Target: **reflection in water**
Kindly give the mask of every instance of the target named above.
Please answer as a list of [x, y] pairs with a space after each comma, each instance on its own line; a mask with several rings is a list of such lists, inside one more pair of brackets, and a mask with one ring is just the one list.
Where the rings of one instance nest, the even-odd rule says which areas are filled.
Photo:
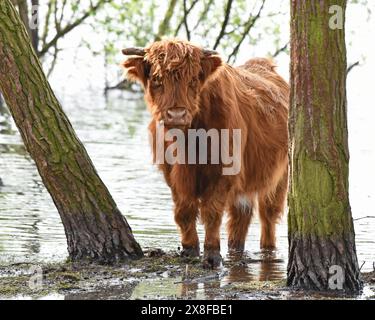
[[219, 292], [225, 292], [225, 287], [229, 285], [261, 281], [270, 281], [281, 280], [285, 278], [285, 273], [284, 262], [279, 257], [279, 252], [260, 252], [254, 255], [247, 253], [245, 257], [232, 256], [228, 256], [224, 268], [220, 270], [213, 271], [207, 275], [201, 277], [193, 278], [187, 276], [180, 278], [161, 277], [156, 279], [154, 278], [150, 280], [146, 279], [138, 284], [131, 295], [131, 299], [148, 299], [169, 298], [202, 299], [216, 299], [221, 298]]
[[135, 284], [131, 283], [126, 283], [128, 284], [112, 286], [109, 288], [94, 291], [86, 292], [79, 292], [66, 294], [64, 297], [64, 300], [124, 300], [130, 298], [134, 290]]
[[[161, 175], [151, 163], [151, 154], [148, 142], [147, 128], [150, 116], [142, 100], [136, 99], [127, 100], [128, 93], [116, 93], [105, 98], [101, 95], [91, 93], [86, 95], [59, 97], [78, 135], [85, 145], [101, 177], [109, 188], [119, 207], [126, 216], [138, 240], [143, 247], [154, 247], [166, 250], [176, 249], [179, 245], [179, 237], [172, 213], [173, 206], [170, 193]], [[43, 185], [33, 163], [26, 153], [19, 136], [7, 113], [3, 109], [0, 113], [0, 176], [4, 184], [0, 188], [0, 262], [33, 261], [63, 261], [67, 256], [66, 241], [59, 215]], [[250, 229], [246, 245], [249, 254], [244, 265], [234, 264], [219, 281], [174, 284], [176, 279], [170, 281], [167, 287], [172, 285], [174, 294], [179, 291], [181, 296], [195, 294], [197, 299], [215, 285], [223, 285], [233, 282], [253, 280], [275, 280], [285, 276], [287, 255], [287, 235], [286, 218], [278, 227], [278, 242], [279, 250], [269, 257], [259, 251], [259, 224], [256, 218]], [[375, 255], [373, 234], [375, 227], [375, 220], [356, 220], [357, 248], [360, 263], [367, 261], [362, 270], [371, 270]], [[222, 240], [222, 254], [226, 255], [226, 235], [223, 225]], [[134, 290], [133, 297], [147, 289], [147, 282], [143, 290], [140, 283]], [[163, 290], [168, 279], [163, 279], [160, 286], [156, 285], [155, 290]], [[199, 235], [203, 240], [203, 228], [199, 226]], [[368, 211], [359, 213], [368, 216]], [[230, 264], [230, 256], [226, 264]]]
[[245, 254], [240, 256], [232, 254], [228, 256], [227, 264], [235, 263], [229, 268], [228, 275], [222, 279], [222, 283], [229, 283], [245, 281], [271, 281], [285, 279], [285, 266], [286, 262], [282, 252], [274, 250], [270, 251], [267, 250], [258, 252], [250, 254], [249, 252], [245, 252]]
[[198, 299], [197, 295], [199, 287], [199, 283], [196, 282], [192, 283], [189, 284], [184, 282], [181, 286], [180, 296], [183, 298], [185, 298]]

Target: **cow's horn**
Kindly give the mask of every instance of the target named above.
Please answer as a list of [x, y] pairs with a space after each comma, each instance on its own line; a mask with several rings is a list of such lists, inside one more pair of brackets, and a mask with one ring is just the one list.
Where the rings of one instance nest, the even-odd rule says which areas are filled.
[[125, 55], [131, 55], [144, 56], [145, 54], [146, 53], [144, 48], [136, 47], [132, 47], [134, 48], [126, 48], [122, 50], [122, 53]]
[[216, 51], [215, 50], [203, 49], [203, 52], [205, 56], [218, 55], [220, 54]]

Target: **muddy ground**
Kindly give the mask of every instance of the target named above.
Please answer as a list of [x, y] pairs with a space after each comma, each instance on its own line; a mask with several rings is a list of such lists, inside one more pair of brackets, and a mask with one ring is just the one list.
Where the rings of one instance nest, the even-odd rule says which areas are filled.
[[198, 259], [181, 259], [176, 251], [165, 253], [157, 248], [147, 251], [145, 258], [122, 265], [115, 266], [89, 265], [68, 263], [39, 265], [26, 263], [20, 263], [0, 266], [0, 299], [64, 299], [68, 300], [83, 299], [226, 299], [361, 299], [375, 299], [375, 272], [363, 274], [363, 279], [365, 284], [363, 292], [357, 296], [349, 296], [337, 293], [333, 294], [310, 293], [295, 291], [287, 288], [285, 279], [254, 281], [245, 280], [240, 274], [247, 265], [260, 262], [245, 257], [230, 260], [225, 262], [224, 266], [218, 270], [204, 270]]

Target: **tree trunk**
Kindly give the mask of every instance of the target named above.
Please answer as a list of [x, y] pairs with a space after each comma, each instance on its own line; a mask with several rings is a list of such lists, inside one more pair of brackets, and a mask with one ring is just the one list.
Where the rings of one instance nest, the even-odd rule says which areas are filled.
[[348, 166], [349, 162], [346, 89], [346, 54], [344, 24], [340, 29], [331, 29], [329, 23], [332, 16], [329, 12], [330, 5], [339, 5], [342, 9], [343, 21], [345, 21], [346, 0], [305, 1], [291, 0], [291, 104], [289, 130], [290, 136], [290, 145], [291, 183], [289, 199], [289, 246], [288, 285], [304, 289], [325, 290], [341, 289], [350, 292], [358, 292], [361, 287], [360, 273], [356, 254], [355, 237], [348, 192]]
[[134, 238], [127, 222], [120, 212], [106, 187], [99, 177], [84, 147], [77, 137], [70, 123], [51, 89], [43, 72], [39, 61], [32, 47], [25, 29], [14, 7], [9, 0], [1, 0], [0, 5], [0, 89], [15, 121], [28, 151], [34, 160], [44, 183], [50, 194], [59, 212], [66, 232], [69, 254], [73, 260], [88, 260], [107, 263], [142, 256], [142, 250]]

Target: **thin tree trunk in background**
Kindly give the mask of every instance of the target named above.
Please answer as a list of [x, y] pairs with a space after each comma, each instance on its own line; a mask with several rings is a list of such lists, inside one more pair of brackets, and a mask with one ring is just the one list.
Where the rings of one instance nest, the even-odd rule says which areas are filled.
[[36, 52], [38, 52], [39, 33], [37, 27], [31, 27], [30, 20], [30, 19], [34, 17], [32, 15], [37, 16], [39, 11], [33, 12], [32, 7], [34, 6], [38, 6], [39, 4], [39, 0], [31, 0], [31, 9], [28, 5], [27, 0], [11, 0], [12, 4], [17, 8], [21, 19], [26, 29], [28, 34], [31, 38], [33, 47]]
[[[35, 27], [31, 28], [31, 38], [33, 47], [36, 53], [37, 51], [38, 53], [39, 41], [39, 26], [38, 28], [39, 20], [39, 10], [38, 10], [30, 12], [33, 16], [32, 15], [33, 22], [36, 23]], [[39, 0], [32, 0], [31, 2], [34, 9], [39, 6]]]
[[29, 15], [29, 11], [28, 7], [27, 0], [17, 0], [17, 3], [20, 17], [25, 26], [26, 30], [30, 37], [31, 37], [31, 33]]
[[66, 233], [69, 253], [72, 260], [86, 260], [101, 262], [110, 262], [139, 257], [143, 255], [141, 248], [133, 237], [131, 229], [117, 207], [108, 190], [98, 175], [84, 147], [77, 137], [70, 123], [51, 89], [43, 72], [39, 61], [32, 47], [24, 26], [10, 0], [1, 0], [0, 5], [0, 89], [15, 121], [27, 149], [34, 160], [44, 183], [50, 194], [60, 214]]
[[289, 231], [289, 244], [288, 285], [299, 288], [319, 290], [342, 289], [348, 292], [358, 292], [361, 287], [360, 273], [356, 254], [355, 237], [348, 192], [349, 188], [348, 178], [349, 160], [347, 118], [346, 83], [346, 53], [344, 29], [330, 29], [329, 22], [332, 16], [329, 12], [330, 5], [338, 5], [342, 8], [345, 19], [346, 0], [305, 1], [291, 0], [291, 72], [290, 147], [291, 180], [288, 223]]
[[177, 3], [177, 0], [170, 0], [168, 7], [163, 20], [161, 22], [159, 26], [157, 35], [155, 37], [155, 41], [159, 41], [165, 35], [170, 31], [170, 22], [173, 16], [174, 11]]

